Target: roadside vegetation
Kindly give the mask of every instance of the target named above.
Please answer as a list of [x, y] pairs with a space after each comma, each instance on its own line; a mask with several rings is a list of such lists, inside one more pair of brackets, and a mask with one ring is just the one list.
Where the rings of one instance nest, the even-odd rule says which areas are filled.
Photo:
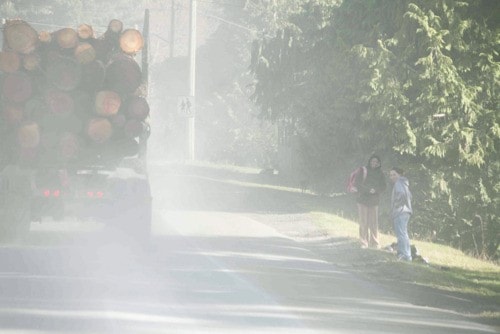
[[[499, 64], [498, 41], [500, 2], [485, 0], [472, 1], [378, 0], [327, 1], [323, 0], [293, 0], [295, 1], [251, 2], [254, 21], [264, 32], [254, 40], [251, 68], [256, 78], [253, 97], [261, 109], [261, 117], [275, 121], [286, 134], [281, 140], [292, 155], [291, 174], [298, 174], [297, 180], [319, 193], [340, 192], [346, 175], [375, 152], [382, 157], [382, 166], [386, 168], [397, 165], [406, 170], [415, 198], [422, 205], [413, 217], [414, 229], [421, 237], [437, 238], [480, 257], [497, 257], [500, 242], [499, 199], [498, 195], [500, 166], [498, 159], [500, 132], [498, 117]], [[291, 169], [284, 160], [281, 169]]]
[[[260, 201], [266, 203], [265, 208], [270, 208], [268, 212], [280, 215], [290, 215], [290, 225], [286, 230], [293, 230], [293, 214], [309, 215], [312, 224], [317, 225], [317, 232], [311, 236], [305, 235], [300, 240], [311, 241], [310, 245], [314, 248], [316, 236], [328, 241], [327, 251], [328, 261], [344, 269], [378, 282], [415, 304], [452, 310], [466, 315], [478, 321], [500, 327], [500, 266], [498, 262], [479, 258], [447, 245], [420, 239], [413, 233], [412, 221], [410, 225], [411, 242], [425, 261], [419, 260], [409, 263], [398, 261], [394, 253], [384, 248], [397, 241], [390, 229], [380, 233], [381, 249], [361, 249], [358, 242], [358, 225], [354, 218], [355, 214], [355, 206], [351, 197], [345, 194], [339, 194], [335, 196], [320, 196], [289, 185], [277, 175], [262, 175], [258, 169], [198, 162], [174, 167], [233, 186], [256, 189]], [[293, 209], [283, 210], [283, 203], [289, 204]]]

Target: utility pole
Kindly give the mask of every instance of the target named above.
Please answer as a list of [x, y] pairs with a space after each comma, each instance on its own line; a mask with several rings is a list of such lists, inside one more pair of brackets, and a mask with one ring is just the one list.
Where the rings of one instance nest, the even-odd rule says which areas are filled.
[[175, 0], [171, 0], [171, 12], [170, 39], [170, 44], [169, 57], [172, 58], [173, 58], [174, 54], [174, 48], [175, 28]]
[[[189, 56], [190, 60], [189, 64], [189, 94], [195, 102], [195, 87], [196, 53], [196, 0], [191, 0], [190, 22], [189, 45]], [[192, 117], [188, 117], [188, 134], [189, 156], [189, 160], [195, 161], [195, 126], [196, 110], [195, 108]]]
[[144, 94], [148, 97], [149, 85], [149, 29], [150, 13], [149, 9], [145, 9], [144, 18], [143, 29], [143, 33], [144, 43], [142, 51], [142, 65], [141, 69], [142, 73], [142, 83], [144, 86], [145, 90]]
[[[143, 30], [144, 43], [141, 56], [142, 60], [142, 65], [141, 69], [142, 75], [142, 92], [144, 95], [144, 97], [148, 97], [149, 93], [149, 40], [150, 18], [150, 13], [149, 9], [145, 9], [144, 17]], [[141, 135], [140, 140], [140, 144], [139, 155], [142, 159], [144, 170], [146, 170], [147, 162], [147, 140], [150, 134], [150, 129], [148, 124], [147, 130], [147, 134]]]

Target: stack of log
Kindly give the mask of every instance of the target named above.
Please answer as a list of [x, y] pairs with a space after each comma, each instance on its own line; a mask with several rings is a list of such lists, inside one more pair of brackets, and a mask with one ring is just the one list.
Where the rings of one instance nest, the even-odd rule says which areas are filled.
[[142, 49], [144, 41], [141, 33], [134, 29], [124, 29], [121, 21], [112, 19], [105, 34], [97, 38], [92, 27], [82, 23], [77, 29], [65, 28], [50, 32], [44, 31], [38, 32], [27, 22], [18, 19], [7, 21], [3, 28], [3, 47], [0, 53], [0, 139], [4, 148], [3, 154], [8, 154], [11, 160], [33, 164], [47, 163], [56, 164], [77, 163], [102, 156], [120, 160], [124, 156], [136, 154], [138, 150], [138, 139], [144, 133], [149, 112], [149, 106], [144, 96], [141, 69], [133, 57]]

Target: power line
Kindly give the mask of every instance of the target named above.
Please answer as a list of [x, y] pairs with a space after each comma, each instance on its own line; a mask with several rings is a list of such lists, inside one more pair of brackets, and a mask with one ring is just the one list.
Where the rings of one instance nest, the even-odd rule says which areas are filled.
[[[220, 17], [209, 12], [205, 10], [204, 12], [200, 12], [200, 14], [206, 17], [214, 19], [239, 28], [245, 30], [254, 34], [262, 34], [258, 30], [250, 28], [245, 26], [226, 19]], [[185, 9], [188, 9], [188, 7], [182, 4], [178, 4]], [[272, 38], [272, 36], [266, 34], [265, 36], [271, 38]], [[199, 2], [210, 2], [208, 1], [204, 1], [196, 0]]]
[[245, 7], [243, 6], [237, 5], [233, 3], [231, 3], [215, 1], [197, 0], [199, 2], [203, 3], [219, 5], [224, 6], [235, 7], [243, 9]]

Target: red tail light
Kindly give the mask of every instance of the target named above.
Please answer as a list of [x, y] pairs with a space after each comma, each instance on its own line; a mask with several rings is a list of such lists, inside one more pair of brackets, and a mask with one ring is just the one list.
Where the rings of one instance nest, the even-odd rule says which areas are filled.
[[102, 191], [97, 191], [96, 193], [96, 197], [99, 198], [103, 198], [104, 194]]
[[87, 191], [87, 195], [89, 198], [93, 198], [94, 196], [94, 192], [92, 191]]
[[42, 193], [44, 197], [48, 198], [52, 196], [57, 198], [61, 196], [61, 190], [57, 189], [53, 190], [48, 189], [44, 189]]

